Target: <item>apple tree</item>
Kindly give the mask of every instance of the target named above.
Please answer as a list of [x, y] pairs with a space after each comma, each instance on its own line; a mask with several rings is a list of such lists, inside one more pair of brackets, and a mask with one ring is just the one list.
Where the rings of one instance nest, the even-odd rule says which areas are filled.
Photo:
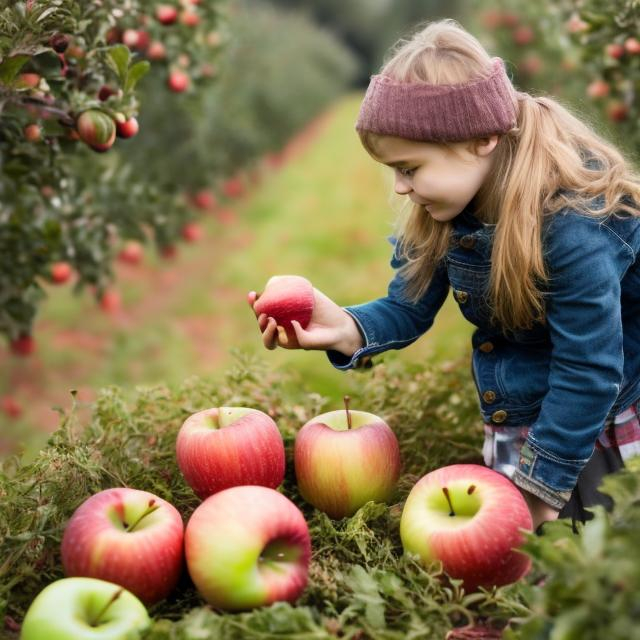
[[7, 335], [14, 353], [25, 355], [33, 351], [32, 326], [38, 303], [45, 297], [44, 283], [61, 283], [73, 277], [79, 290], [90, 285], [101, 299], [112, 276], [111, 261], [124, 239], [153, 240], [161, 250], [169, 251], [192, 213], [179, 193], [164, 192], [151, 182], [139, 181], [126, 157], [138, 129], [137, 117], [141, 106], [138, 82], [146, 75], [163, 77], [163, 92], [155, 97], [170, 113], [173, 93], [192, 93], [214, 80], [208, 70], [223, 49], [224, 3], [215, 1], [186, 0], [162, 3], [149, 0], [105, 0], [89, 3], [76, 0], [0, 0], [0, 333]]

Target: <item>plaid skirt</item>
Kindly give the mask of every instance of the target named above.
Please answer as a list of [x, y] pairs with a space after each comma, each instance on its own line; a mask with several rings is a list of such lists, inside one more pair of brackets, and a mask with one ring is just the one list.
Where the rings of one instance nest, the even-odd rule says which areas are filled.
[[[612, 504], [611, 498], [597, 491], [603, 477], [624, 467], [624, 461], [636, 455], [640, 455], [640, 399], [635, 404], [617, 415], [607, 423], [597, 440], [593, 455], [582, 471], [570, 499], [559, 513], [560, 518], [570, 518], [584, 522], [592, 517], [592, 514], [584, 509], [600, 504], [611, 510]], [[520, 449], [528, 434], [529, 426], [513, 427], [502, 427], [484, 423], [485, 438], [483, 448], [484, 463], [488, 466], [510, 478], [518, 465]]]

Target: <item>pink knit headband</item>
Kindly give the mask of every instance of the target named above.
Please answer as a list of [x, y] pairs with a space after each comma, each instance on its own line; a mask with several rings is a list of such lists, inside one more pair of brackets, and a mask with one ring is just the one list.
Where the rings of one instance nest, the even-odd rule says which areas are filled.
[[364, 130], [419, 141], [461, 141], [507, 132], [517, 124], [516, 91], [507, 76], [503, 60], [496, 56], [492, 61], [492, 70], [490, 76], [458, 84], [435, 85], [424, 82], [399, 82], [387, 75], [373, 75], [361, 106], [356, 126], [356, 130]]

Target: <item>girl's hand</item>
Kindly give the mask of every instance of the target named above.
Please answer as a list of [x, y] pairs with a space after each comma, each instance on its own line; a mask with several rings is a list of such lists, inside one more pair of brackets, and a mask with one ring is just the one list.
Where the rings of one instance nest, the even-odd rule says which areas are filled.
[[536, 496], [523, 489], [519, 489], [524, 497], [532, 517], [533, 523], [533, 530], [535, 531], [543, 522], [555, 520], [558, 518], [559, 511], [555, 509]]
[[254, 305], [260, 294], [253, 291], [248, 294], [247, 299], [257, 318], [263, 341], [264, 346], [271, 350], [278, 346], [290, 349], [321, 350], [336, 350], [350, 357], [357, 350], [363, 346], [363, 340], [354, 320], [347, 312], [318, 290], [314, 288], [314, 307], [310, 321], [305, 330], [297, 321], [291, 321], [295, 331], [295, 337], [288, 336], [284, 328], [278, 325], [273, 317], [267, 317], [264, 313], [259, 315], [255, 312]]

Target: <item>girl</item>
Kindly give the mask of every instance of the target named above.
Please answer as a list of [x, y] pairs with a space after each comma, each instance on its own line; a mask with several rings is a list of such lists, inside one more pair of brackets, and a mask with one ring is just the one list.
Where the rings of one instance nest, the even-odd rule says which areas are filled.
[[[317, 289], [312, 320], [305, 330], [294, 322], [296, 338], [288, 338], [273, 318], [257, 317], [265, 346], [325, 350], [331, 363], [340, 370], [369, 365], [371, 355], [408, 346], [430, 328], [450, 289], [466, 318], [477, 327], [472, 337], [472, 371], [485, 427], [484, 462], [511, 479], [525, 495], [536, 527], [559, 516], [585, 519], [591, 515], [583, 509], [609, 499], [596, 491], [603, 475], [622, 467], [626, 458], [640, 452], [640, 261], [640, 178], [620, 152], [555, 100], [515, 91], [501, 58], [491, 58], [478, 41], [452, 19], [431, 23], [395, 46], [380, 73], [372, 77], [355, 127], [366, 150], [376, 160], [395, 169], [395, 190], [411, 202], [397, 221], [391, 265], [396, 271], [384, 298], [342, 309]], [[247, 298], [252, 308], [258, 294], [251, 292]]]

